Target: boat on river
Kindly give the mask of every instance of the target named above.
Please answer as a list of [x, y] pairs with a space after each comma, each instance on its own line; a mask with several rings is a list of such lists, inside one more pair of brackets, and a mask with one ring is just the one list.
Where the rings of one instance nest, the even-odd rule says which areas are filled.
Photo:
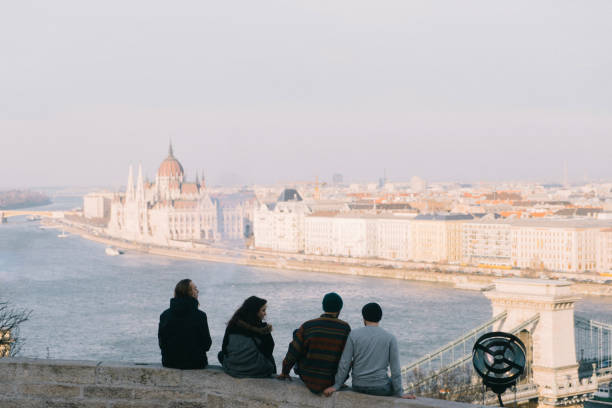
[[123, 251], [117, 248], [110, 246], [112, 247], [108, 247], [105, 249], [105, 253], [110, 256], [114, 256], [121, 255], [124, 253]]
[[62, 233], [57, 235], [58, 238], [65, 238], [69, 236], [68, 232], [67, 234], [63, 229], [62, 232]]

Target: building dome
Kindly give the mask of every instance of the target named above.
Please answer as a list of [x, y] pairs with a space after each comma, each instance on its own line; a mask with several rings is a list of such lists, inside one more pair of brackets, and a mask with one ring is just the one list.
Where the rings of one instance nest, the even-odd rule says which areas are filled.
[[179, 178], [183, 176], [184, 172], [182, 165], [180, 163], [173, 155], [172, 145], [170, 145], [168, 157], [162, 162], [158, 170], [157, 175], [159, 177]]

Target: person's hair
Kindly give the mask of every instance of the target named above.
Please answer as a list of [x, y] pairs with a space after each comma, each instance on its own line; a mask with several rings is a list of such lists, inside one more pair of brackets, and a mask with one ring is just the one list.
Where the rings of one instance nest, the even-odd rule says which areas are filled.
[[343, 306], [343, 301], [341, 296], [334, 292], [330, 292], [332, 293], [327, 293], [324, 297], [322, 301], [322, 305], [324, 312], [332, 314], [340, 312]]
[[260, 325], [262, 322], [258, 315], [259, 310], [267, 303], [267, 300], [260, 298], [256, 296], [251, 296], [246, 299], [240, 307], [234, 314], [228, 323], [228, 326], [234, 326], [239, 319], [246, 323], [256, 326]]
[[382, 313], [383, 315], [382, 309], [378, 303], [371, 302], [363, 306], [362, 311], [362, 315], [365, 320], [370, 322], [377, 323], [382, 319]]
[[175, 287], [174, 294], [174, 298], [179, 298], [192, 297], [193, 293], [190, 285], [192, 281], [189, 279], [184, 279], [180, 281], [179, 281]]

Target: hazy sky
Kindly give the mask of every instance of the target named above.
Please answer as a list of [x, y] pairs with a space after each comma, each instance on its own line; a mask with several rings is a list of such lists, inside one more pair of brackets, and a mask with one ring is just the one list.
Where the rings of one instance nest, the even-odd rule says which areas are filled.
[[128, 164], [142, 162], [146, 174], [151, 178], [166, 155], [169, 137], [189, 177], [203, 169], [210, 183], [269, 183], [286, 180], [330, 179], [333, 172], [343, 173], [345, 180], [374, 180], [386, 170], [390, 180], [406, 180], [415, 174], [430, 180], [488, 180], [521, 179], [560, 180], [566, 159], [571, 180], [612, 178], [612, 0], [417, 1], [299, 0], [195, 1], [52, 1], [0, 0], [0, 188], [60, 185], [119, 185], [126, 182]]

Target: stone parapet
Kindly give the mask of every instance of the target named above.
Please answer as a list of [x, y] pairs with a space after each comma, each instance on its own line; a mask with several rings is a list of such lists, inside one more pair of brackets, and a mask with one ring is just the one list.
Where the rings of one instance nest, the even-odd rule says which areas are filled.
[[337, 392], [330, 398], [314, 395], [296, 377], [290, 382], [268, 379], [236, 379], [227, 375], [218, 367], [211, 367], [204, 370], [179, 370], [164, 368], [157, 364], [148, 364], [109, 362], [52, 360], [17, 358], [2, 358], [0, 362], [0, 408], [38, 408], [47, 407], [66, 408], [70, 407], [101, 408], [141, 407], [154, 408], [312, 408], [408, 407], [417, 408], [466, 408], [472, 405], [441, 400], [422, 398], [407, 400], [389, 397], [375, 397], [348, 391]]

